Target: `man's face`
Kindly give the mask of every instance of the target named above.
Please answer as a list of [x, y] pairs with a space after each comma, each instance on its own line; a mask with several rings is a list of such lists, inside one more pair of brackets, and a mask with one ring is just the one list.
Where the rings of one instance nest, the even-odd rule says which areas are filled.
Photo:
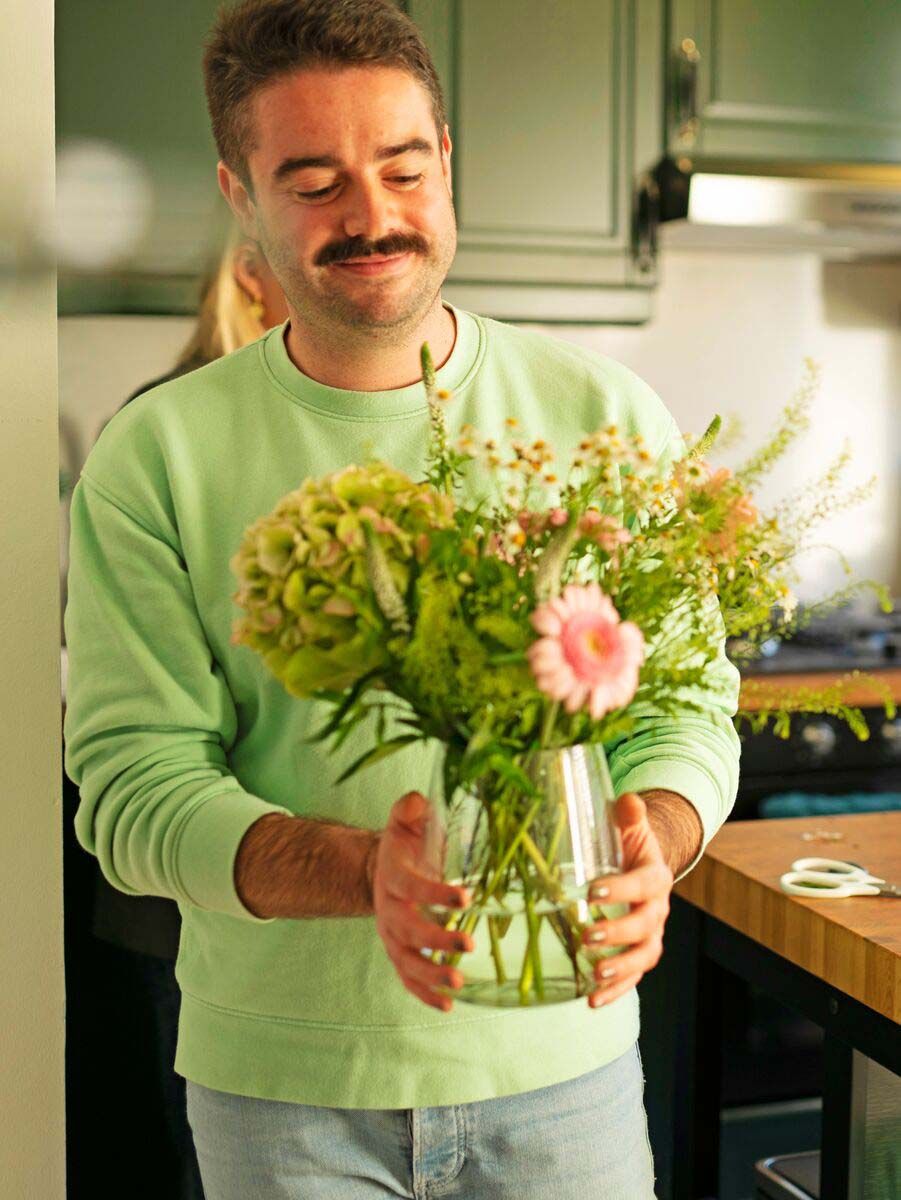
[[451, 195], [450, 142], [446, 128], [440, 145], [427, 92], [408, 73], [390, 67], [301, 70], [264, 88], [254, 99], [255, 147], [247, 162], [256, 195], [253, 201], [230, 171], [220, 165], [220, 182], [251, 236], [255, 236], [298, 319], [320, 331], [413, 329], [432, 307], [452, 262], [456, 247], [456, 229]]

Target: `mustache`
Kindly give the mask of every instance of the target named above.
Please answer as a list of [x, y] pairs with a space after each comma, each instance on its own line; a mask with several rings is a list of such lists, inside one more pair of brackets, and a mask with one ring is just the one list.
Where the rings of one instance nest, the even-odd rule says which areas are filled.
[[396, 233], [373, 242], [361, 237], [353, 237], [340, 242], [333, 243], [323, 248], [316, 257], [316, 265], [325, 266], [348, 260], [373, 256], [386, 257], [410, 252], [427, 255], [430, 248], [425, 238], [418, 234], [404, 234]]

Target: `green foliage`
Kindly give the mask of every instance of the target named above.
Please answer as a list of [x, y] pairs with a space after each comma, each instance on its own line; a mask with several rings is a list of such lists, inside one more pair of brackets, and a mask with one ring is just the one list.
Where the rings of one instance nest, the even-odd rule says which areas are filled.
[[[373, 720], [375, 744], [348, 767], [341, 779], [421, 738], [439, 738], [448, 746], [445, 768], [449, 796], [458, 782], [489, 784], [496, 797], [529, 795], [521, 763], [536, 748], [590, 742], [610, 743], [629, 735], [640, 711], [679, 716], [702, 708], [711, 668], [720, 653], [724, 634], [736, 640], [736, 659], [751, 660], [766, 637], [790, 634], [814, 616], [868, 589], [889, 609], [888, 589], [872, 581], [855, 581], [801, 613], [794, 602], [795, 559], [811, 546], [810, 535], [825, 519], [867, 497], [873, 481], [841, 492], [847, 450], [768, 514], [759, 513], [750, 491], [808, 428], [818, 372], [812, 362], [772, 436], [736, 472], [713, 468], [705, 456], [722, 437], [719, 416], [681, 459], [656, 464], [643, 442], [611, 426], [584, 436], [562, 481], [557, 479], [552, 446], [524, 440], [511, 417], [502, 436], [487, 437], [467, 426], [452, 446], [432, 361], [426, 345], [421, 355], [431, 430], [426, 468], [419, 482], [378, 461], [307, 482], [247, 530], [232, 564], [241, 584], [235, 599], [244, 610], [232, 640], [253, 647], [292, 694], [322, 699], [334, 710], [315, 738], [338, 748], [361, 722]], [[632, 701], [593, 720], [584, 706], [571, 714], [539, 689], [527, 654], [538, 637], [531, 616], [569, 584], [584, 585], [597, 582], [620, 618], [640, 629], [646, 652]], [[735, 719], [756, 730], [770, 725], [784, 737], [796, 712], [824, 712], [839, 716], [860, 736], [867, 730], [858, 708], [846, 702], [844, 685], [771, 697]], [[488, 481], [470, 501], [462, 498], [474, 468]]]

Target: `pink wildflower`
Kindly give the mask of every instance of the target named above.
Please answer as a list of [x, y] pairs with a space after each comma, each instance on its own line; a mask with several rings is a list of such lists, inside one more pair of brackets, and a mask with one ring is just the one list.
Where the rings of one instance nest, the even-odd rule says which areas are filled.
[[634, 623], [621, 621], [614, 605], [595, 582], [586, 586], [568, 584], [561, 595], [538, 607], [531, 617], [532, 624], [542, 636], [528, 650], [528, 659], [539, 688], [553, 699], [563, 702], [567, 713], [574, 713], [587, 703], [591, 716], [596, 721], [607, 712], [625, 706], [637, 690], [639, 669], [644, 659], [644, 641], [640, 630]]
[[602, 514], [595, 510], [588, 510], [582, 517], [580, 521], [580, 532], [584, 535], [588, 536], [601, 548], [609, 554], [613, 554], [618, 546], [627, 544], [632, 540], [629, 532], [612, 516], [608, 514]]
[[569, 515], [566, 510], [558, 507], [551, 510], [549, 517], [551, 527], [560, 527], [566, 524], [569, 519]]
[[728, 468], [721, 467], [714, 472], [704, 486], [704, 490], [712, 495], [716, 495], [721, 491], [723, 486], [732, 478], [732, 471]]
[[720, 556], [729, 556], [735, 553], [739, 533], [742, 528], [753, 526], [757, 521], [759, 514], [749, 495], [743, 493], [736, 498], [726, 512], [721, 530], [707, 535], [706, 545], [710, 553]]
[[[759, 514], [750, 494], [739, 492], [730, 499], [719, 531], [707, 535], [706, 545], [710, 553], [725, 556], [733, 554], [736, 548], [738, 534], [743, 527], [751, 527], [757, 522]], [[705, 483], [702, 490], [717, 499], [724, 487], [732, 478], [732, 472], [727, 468], [719, 468]]]
[[739, 491], [732, 472], [729, 468], [721, 467], [713, 471], [705, 460], [682, 460], [675, 466], [676, 489], [683, 503], [690, 502], [691, 494], [706, 497], [723, 506], [717, 529], [708, 533], [703, 542], [708, 553], [719, 558], [727, 558], [735, 553], [739, 534], [742, 529], [756, 524], [759, 514], [750, 494]]
[[495, 532], [491, 532], [488, 537], [486, 545], [486, 553], [490, 556], [498, 558], [507, 563], [512, 565], [515, 556], [505, 547], [502, 537]]

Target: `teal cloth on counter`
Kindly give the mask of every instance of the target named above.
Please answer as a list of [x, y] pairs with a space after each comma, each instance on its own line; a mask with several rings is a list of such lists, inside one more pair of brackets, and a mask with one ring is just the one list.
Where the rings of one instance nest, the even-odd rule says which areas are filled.
[[764, 799], [760, 805], [760, 816], [764, 818], [779, 818], [889, 811], [901, 809], [901, 793], [854, 793], [838, 795], [816, 794], [797, 791], [775, 794]]

